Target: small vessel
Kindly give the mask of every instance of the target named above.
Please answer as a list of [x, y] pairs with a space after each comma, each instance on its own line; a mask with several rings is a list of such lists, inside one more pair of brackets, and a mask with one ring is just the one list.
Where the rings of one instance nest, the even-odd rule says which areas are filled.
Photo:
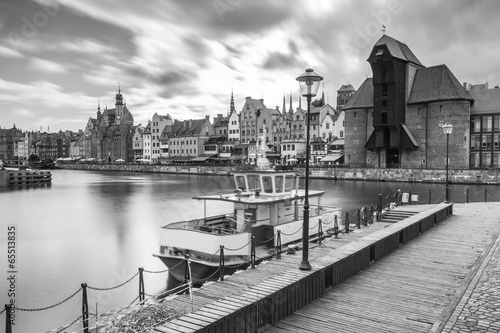
[[55, 162], [51, 160], [40, 160], [38, 161], [32, 161], [29, 163], [29, 167], [33, 169], [54, 169], [55, 167]]
[[[265, 135], [260, 139], [261, 145], [257, 150], [254, 168], [232, 173], [235, 187], [233, 192], [226, 194], [219, 193], [214, 195], [194, 197], [195, 199], [204, 201], [204, 217], [199, 219], [171, 223], [160, 227], [160, 251], [155, 254], [169, 269], [169, 277], [180, 283], [185, 281], [186, 272], [190, 272], [191, 282], [195, 285], [202, 285], [205, 281], [218, 280], [222, 261], [224, 265], [224, 274], [229, 275], [238, 270], [247, 268], [250, 264], [253, 256], [256, 263], [272, 258], [280, 248], [293, 248], [302, 241], [303, 214], [305, 191], [299, 188], [299, 176], [294, 170], [278, 171], [272, 169], [266, 155]], [[328, 207], [320, 205], [320, 198], [325, 191], [308, 190], [308, 199], [317, 198], [317, 205], [310, 204], [309, 215], [309, 239], [317, 239], [320, 232], [338, 229], [341, 224], [341, 209], [336, 207]], [[221, 201], [233, 203], [233, 210], [225, 214], [206, 217], [206, 202], [216, 203]], [[176, 282], [168, 281], [172, 286]], [[189, 267], [186, 259], [189, 258]]]

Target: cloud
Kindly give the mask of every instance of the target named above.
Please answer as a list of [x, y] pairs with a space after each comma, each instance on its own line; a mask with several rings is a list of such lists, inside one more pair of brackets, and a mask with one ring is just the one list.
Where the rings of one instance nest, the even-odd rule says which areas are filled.
[[30, 117], [34, 116], [34, 112], [30, 111], [31, 110], [21, 109], [17, 109], [12, 112], [17, 116], [24, 117]]
[[24, 58], [25, 56], [25, 55], [18, 51], [11, 48], [10, 48], [0, 45], [0, 56], [6, 58]]
[[40, 58], [33, 57], [29, 59], [28, 67], [32, 70], [49, 73], [66, 73], [67, 71], [64, 66], [60, 64]]

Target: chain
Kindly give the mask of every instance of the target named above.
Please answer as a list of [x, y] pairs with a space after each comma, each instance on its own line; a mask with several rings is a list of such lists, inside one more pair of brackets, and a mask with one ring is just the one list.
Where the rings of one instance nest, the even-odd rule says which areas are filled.
[[78, 322], [82, 317], [82, 315], [80, 315], [72, 322], [71, 323], [60, 328], [49, 331], [44, 332], [46, 333], [60, 333], [64, 331]]
[[302, 225], [296, 232], [289, 234], [282, 232], [281, 233], [282, 235], [287, 236], [291, 236], [296, 234], [300, 231], [302, 230]]
[[252, 242], [250, 241], [248, 242], [244, 245], [239, 248], [233, 249], [225, 247], [224, 248], [225, 250], [232, 251], [237, 251], [242, 249], [249, 245]]
[[98, 291], [106, 291], [116, 289], [123, 286], [124, 285], [131, 281], [137, 276], [139, 275], [139, 272], [138, 272], [135, 274], [130, 278], [126, 281], [114, 287], [104, 288], [99, 288], [90, 286], [86, 286], [90, 289]]
[[58, 306], [64, 303], [79, 293], [82, 288], [80, 287], [79, 289], [65, 299], [53, 305], [41, 308], [30, 309], [24, 308], [16, 307], [17, 310], [22, 311], [33, 312], [37, 311], [41, 311], [53, 308]]
[[160, 273], [164, 273], [168, 271], [168, 269], [164, 269], [166, 270], [156, 271], [143, 270], [143, 272], [147, 273], [156, 274]]

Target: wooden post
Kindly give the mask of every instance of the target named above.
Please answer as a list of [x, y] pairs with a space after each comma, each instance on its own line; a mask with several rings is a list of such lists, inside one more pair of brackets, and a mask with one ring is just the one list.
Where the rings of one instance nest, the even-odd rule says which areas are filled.
[[429, 189], [429, 197], [428, 195], [429, 199], [429, 202], [427, 203], [431, 204], [431, 189]]
[[367, 226], [367, 209], [364, 205], [363, 209], [364, 213], [363, 220], [363, 225], [366, 226]]
[[361, 229], [361, 219], [360, 217], [361, 211], [359, 208], [357, 212], [357, 216], [356, 227], [359, 229]]
[[484, 196], [484, 201], [486, 204], [487, 200], [487, 187], [485, 187]]
[[467, 188], [466, 191], [466, 203], [469, 203], [469, 188]]
[[[189, 261], [189, 255], [187, 254], [185, 254], [185, 279], [184, 283], [189, 283], [189, 282], [191, 279], [189, 268], [189, 264], [188, 259]], [[186, 291], [186, 294], [190, 294], [190, 290], [189, 287]]]
[[339, 229], [338, 224], [338, 220], [337, 215], [334, 215], [334, 230], [335, 238], [338, 238]]
[[86, 282], [81, 284], [82, 290], [82, 314], [83, 332], [85, 333], [89, 333], [89, 322], [88, 324], [89, 318], [89, 313], [87, 295], [87, 286]]
[[409, 205], [412, 205], [412, 193], [410, 188], [409, 193]]

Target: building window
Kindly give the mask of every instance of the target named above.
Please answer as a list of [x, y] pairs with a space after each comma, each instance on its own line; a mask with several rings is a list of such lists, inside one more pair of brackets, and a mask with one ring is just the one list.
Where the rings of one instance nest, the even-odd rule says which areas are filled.
[[417, 124], [416, 128], [417, 130], [421, 130], [422, 129], [422, 125], [421, 124]]
[[340, 132], [340, 136], [341, 138], [344, 137], [344, 132], [342, 129]]
[[482, 131], [485, 132], [491, 132], [492, 130], [492, 120], [493, 122], [492, 116], [483, 116], [482, 121], [483, 119], [482, 126]]
[[358, 127], [356, 126], [354, 126], [353, 129], [354, 132], [357, 132], [358, 131]]

